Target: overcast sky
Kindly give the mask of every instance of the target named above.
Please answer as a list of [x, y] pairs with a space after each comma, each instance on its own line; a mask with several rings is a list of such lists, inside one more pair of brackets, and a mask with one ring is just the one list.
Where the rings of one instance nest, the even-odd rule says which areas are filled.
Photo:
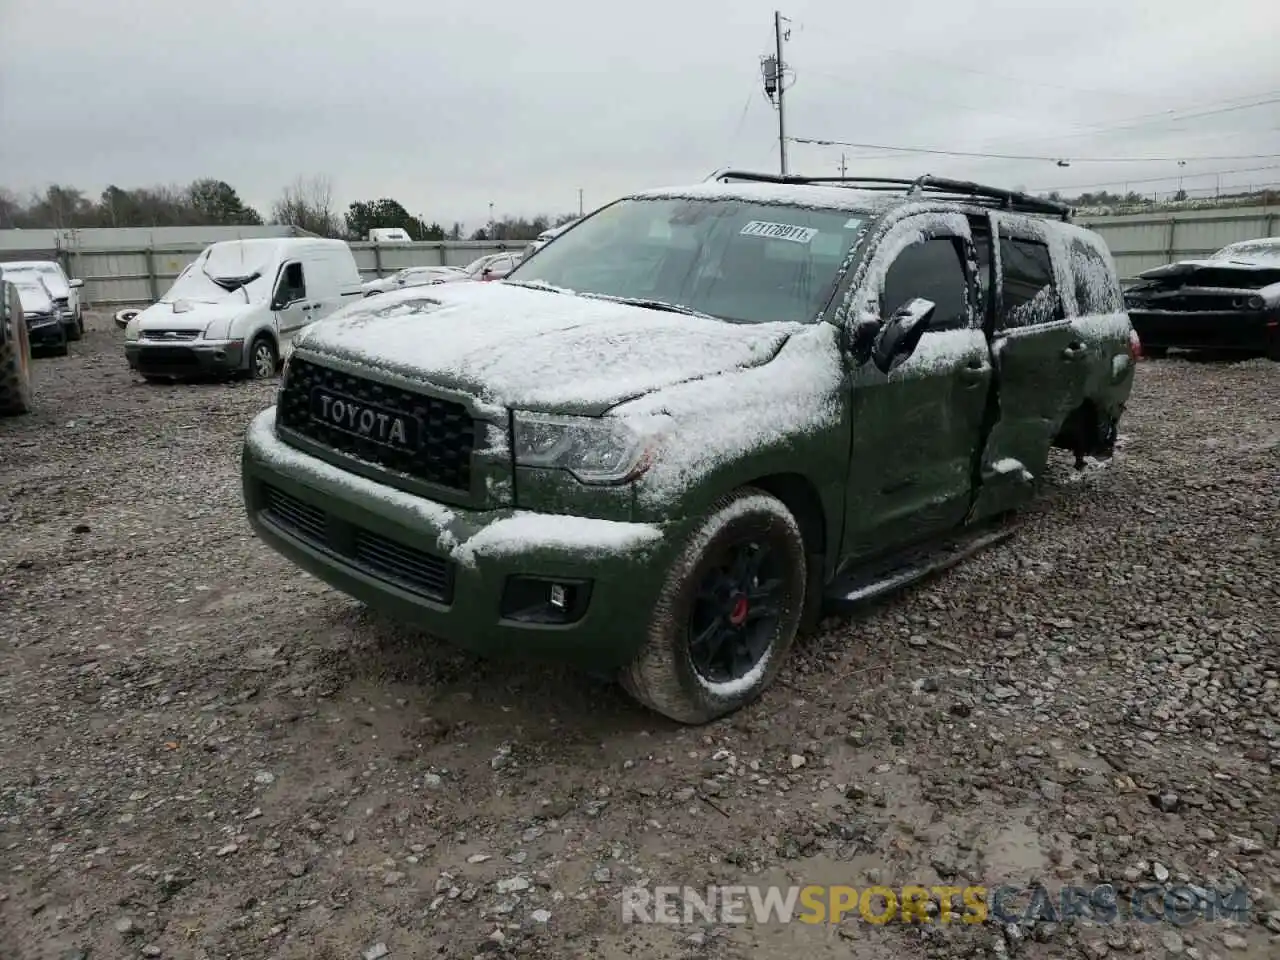
[[[761, 91], [759, 57], [772, 49], [774, 3], [755, 0], [658, 0], [629, 4], [559, 0], [217, 0], [0, 0], [0, 185], [22, 193], [60, 181], [97, 194], [108, 182], [127, 187], [221, 177], [266, 215], [283, 186], [298, 175], [330, 177], [338, 204], [390, 195], [430, 220], [481, 225], [492, 202], [498, 215], [575, 212], [581, 187], [588, 210], [634, 189], [699, 180], [720, 166], [777, 170], [777, 118]], [[1218, 178], [1191, 173], [1274, 167], [1221, 176], [1222, 186], [1280, 181], [1280, 2], [1274, 0], [897, 0], [887, 3], [786, 0], [781, 12], [792, 21], [784, 55], [794, 75], [787, 97], [788, 134], [798, 137], [1051, 158], [1013, 161], [846, 149], [852, 170], [870, 175], [949, 174], [1035, 189], [1166, 178], [1131, 189], [1173, 191], [1181, 169], [1188, 188], [1213, 188]], [[791, 145], [792, 173], [836, 174], [842, 149]], [[1109, 157], [1162, 157], [1164, 162], [1092, 163]], [[1271, 99], [1278, 102], [1177, 119]]]

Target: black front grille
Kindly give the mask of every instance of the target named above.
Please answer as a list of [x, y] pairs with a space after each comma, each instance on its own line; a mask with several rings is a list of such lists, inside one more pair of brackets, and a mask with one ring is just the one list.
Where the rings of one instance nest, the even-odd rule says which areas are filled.
[[[404, 390], [295, 358], [289, 364], [287, 379], [278, 401], [277, 423], [313, 441], [343, 453], [425, 481], [460, 490], [471, 489], [471, 458], [475, 443], [476, 426], [465, 407], [459, 403]], [[352, 400], [412, 417], [418, 422], [416, 449], [406, 449], [390, 446], [336, 427], [312, 416], [312, 393], [319, 388]]]
[[387, 579], [421, 593], [441, 599], [451, 598], [453, 565], [447, 561], [364, 530], [357, 530], [355, 534], [355, 559], [358, 565]]
[[147, 346], [139, 351], [138, 358], [139, 365], [146, 368], [198, 368], [199, 362], [195, 352], [191, 347]]
[[324, 511], [303, 502], [273, 487], [265, 487], [267, 504], [266, 508], [278, 525], [286, 527], [296, 534], [320, 546], [328, 546], [328, 536]]
[[270, 485], [263, 485], [265, 518], [288, 533], [345, 561], [355, 568], [425, 597], [445, 603], [452, 603], [455, 564], [450, 561], [329, 516], [326, 512]]

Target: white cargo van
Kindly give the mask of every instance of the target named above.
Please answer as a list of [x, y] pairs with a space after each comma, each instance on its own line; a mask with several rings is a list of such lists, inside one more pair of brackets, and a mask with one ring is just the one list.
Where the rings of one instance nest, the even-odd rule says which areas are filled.
[[309, 238], [274, 238], [218, 242], [205, 249], [178, 277], [162, 299], [130, 319], [125, 328], [125, 351], [130, 366], [148, 379], [171, 379], [215, 373], [245, 373], [254, 378], [273, 377], [293, 338], [308, 325], [361, 298], [361, 280], [353, 254], [345, 241]]
[[374, 228], [368, 232], [367, 240], [371, 242], [411, 242], [411, 237], [405, 229], [401, 228]]

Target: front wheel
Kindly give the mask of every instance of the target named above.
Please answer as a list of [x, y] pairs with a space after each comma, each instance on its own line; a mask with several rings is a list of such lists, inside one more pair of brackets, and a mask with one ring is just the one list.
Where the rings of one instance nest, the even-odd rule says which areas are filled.
[[249, 374], [254, 379], [269, 379], [275, 375], [278, 363], [277, 353], [273, 342], [267, 336], [259, 336], [253, 341], [250, 352]]
[[807, 575], [805, 543], [795, 518], [780, 500], [754, 488], [744, 488], [718, 502], [709, 516], [700, 524], [669, 571], [660, 590], [644, 648], [619, 677], [625, 689], [642, 704], [680, 723], [701, 724], [735, 711], [758, 698], [774, 681], [795, 639], [803, 611]]

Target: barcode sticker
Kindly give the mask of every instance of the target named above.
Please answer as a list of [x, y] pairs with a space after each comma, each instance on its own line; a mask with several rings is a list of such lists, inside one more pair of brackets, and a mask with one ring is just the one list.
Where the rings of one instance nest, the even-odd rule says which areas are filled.
[[739, 234], [743, 236], [751, 236], [784, 240], [804, 244], [809, 243], [818, 234], [818, 229], [792, 225], [760, 221], [752, 221], [745, 225]]

